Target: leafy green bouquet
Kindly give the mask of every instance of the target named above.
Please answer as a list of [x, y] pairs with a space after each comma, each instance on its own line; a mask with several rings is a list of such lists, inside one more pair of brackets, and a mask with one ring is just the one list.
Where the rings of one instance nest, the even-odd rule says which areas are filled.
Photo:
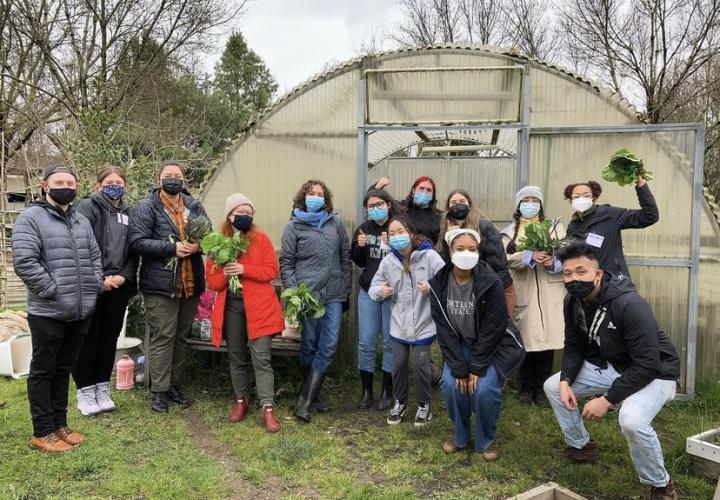
[[540, 222], [528, 224], [525, 228], [524, 236], [519, 239], [516, 249], [519, 251], [529, 250], [534, 251], [543, 251], [551, 253], [560, 246], [560, 241], [556, 238], [552, 238], [550, 233], [553, 223], [550, 218]]
[[[236, 232], [231, 238], [219, 232], [215, 231], [207, 234], [202, 240], [200, 244], [203, 251], [207, 256], [213, 260], [214, 268], [221, 267], [234, 262], [249, 248], [249, 240], [240, 238], [240, 233]], [[229, 286], [228, 288], [231, 293], [236, 293], [243, 287], [238, 276], [231, 276], [229, 279]]]
[[[212, 227], [211, 223], [207, 217], [201, 215], [199, 216], [188, 220], [185, 226], [184, 237], [181, 241], [187, 243], [198, 243], [211, 231]], [[166, 264], [165, 269], [175, 271], [177, 267], [179, 260], [178, 256], [172, 256]], [[170, 235], [168, 240], [175, 245], [178, 241], [176, 235]]]
[[610, 159], [609, 163], [605, 166], [601, 174], [603, 179], [609, 182], [614, 182], [622, 186], [628, 185], [634, 183], [639, 176], [647, 180], [654, 180], [653, 172], [645, 170], [643, 160], [639, 158], [628, 150], [623, 148], [615, 152]]
[[280, 297], [288, 300], [283, 312], [283, 317], [288, 319], [289, 323], [294, 325], [299, 324], [302, 319], [311, 318], [321, 318], [325, 313], [325, 308], [316, 296], [310, 290], [305, 284], [301, 284], [296, 288], [289, 288], [284, 290]]

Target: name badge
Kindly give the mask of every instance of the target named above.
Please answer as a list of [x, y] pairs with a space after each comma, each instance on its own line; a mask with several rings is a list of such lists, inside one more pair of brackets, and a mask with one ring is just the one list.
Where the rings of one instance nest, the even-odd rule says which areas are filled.
[[601, 248], [604, 241], [605, 237], [597, 234], [595, 233], [588, 233], [586, 240], [586, 243], [591, 246], [598, 248]]
[[117, 222], [124, 225], [129, 225], [129, 220], [128, 215], [118, 213], [117, 216]]

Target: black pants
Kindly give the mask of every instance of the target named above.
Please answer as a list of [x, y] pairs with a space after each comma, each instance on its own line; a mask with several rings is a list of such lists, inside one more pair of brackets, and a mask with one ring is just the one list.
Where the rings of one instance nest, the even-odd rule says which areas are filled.
[[124, 316], [129, 298], [124, 285], [116, 289], [102, 293], [98, 298], [98, 302], [90, 324], [88, 332], [83, 342], [77, 364], [73, 370], [72, 375], [78, 389], [109, 381], [114, 364], [117, 340], [123, 324]]
[[554, 354], [553, 350], [544, 351], [527, 352], [519, 373], [522, 392], [528, 392], [531, 394], [543, 393], [543, 384], [552, 374], [552, 369]]
[[83, 320], [66, 322], [39, 316], [28, 315], [32, 341], [32, 356], [27, 384], [27, 389], [33, 426], [33, 434], [37, 437], [45, 436], [58, 429], [67, 425], [67, 416], [68, 394], [70, 373], [76, 364], [82, 343], [91, 321], [90, 317]]

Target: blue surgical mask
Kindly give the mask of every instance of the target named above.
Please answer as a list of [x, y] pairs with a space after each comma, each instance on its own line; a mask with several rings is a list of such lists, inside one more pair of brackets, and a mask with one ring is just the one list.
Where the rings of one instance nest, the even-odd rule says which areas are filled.
[[540, 212], [541, 207], [539, 203], [529, 202], [521, 202], [519, 207], [520, 213], [522, 217], [527, 219], [531, 219], [537, 216]]
[[411, 242], [409, 234], [402, 234], [400, 235], [394, 235], [389, 237], [389, 243], [391, 247], [398, 251], [402, 251], [406, 249], [410, 246]]
[[111, 200], [117, 200], [121, 199], [124, 195], [126, 191], [125, 187], [118, 185], [112, 184], [102, 186], [101, 191], [105, 196]]
[[324, 197], [320, 196], [310, 195], [305, 195], [305, 204], [309, 212], [317, 212], [321, 210], [325, 205], [325, 201]]
[[421, 207], [425, 207], [429, 205], [432, 200], [432, 195], [417, 191], [414, 194], [413, 201], [414, 205]]
[[380, 222], [388, 217], [388, 207], [376, 207], [368, 209], [368, 217], [372, 220], [376, 222]]

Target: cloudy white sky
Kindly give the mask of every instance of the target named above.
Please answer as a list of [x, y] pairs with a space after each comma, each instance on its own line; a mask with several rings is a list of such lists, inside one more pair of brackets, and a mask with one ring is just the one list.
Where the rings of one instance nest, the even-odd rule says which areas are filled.
[[[229, 28], [239, 29], [245, 36], [250, 47], [262, 57], [279, 84], [278, 93], [281, 95], [323, 69], [326, 65], [340, 62], [358, 56], [362, 45], [376, 33], [386, 30], [398, 22], [402, 14], [395, 0], [249, 0], [246, 14]], [[212, 70], [225, 42], [221, 41], [217, 53], [207, 59], [208, 71]]]

